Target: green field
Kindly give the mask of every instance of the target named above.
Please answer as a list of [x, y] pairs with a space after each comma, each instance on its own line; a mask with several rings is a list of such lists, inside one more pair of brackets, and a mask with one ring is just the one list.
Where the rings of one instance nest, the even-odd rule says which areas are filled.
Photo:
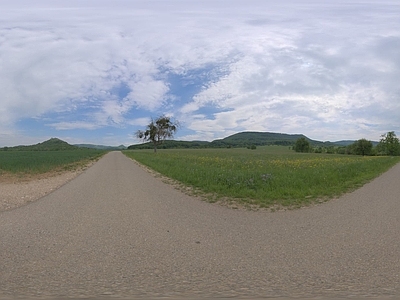
[[272, 207], [276, 206], [297, 207], [339, 196], [346, 192], [356, 189], [385, 171], [400, 161], [400, 157], [370, 157], [322, 154], [297, 153], [284, 146], [267, 146], [259, 147], [255, 150], [243, 149], [198, 149], [176, 150], [160, 150], [156, 155], [150, 150], [123, 151], [126, 155], [164, 175], [199, 191], [211, 201], [221, 200], [248, 205], [255, 205], [259, 207]]
[[62, 171], [73, 170], [82, 166], [100, 157], [107, 152], [100, 150], [83, 149], [79, 150], [71, 150], [49, 151], [0, 151], [0, 174], [29, 174], [33, 175], [56, 171]]

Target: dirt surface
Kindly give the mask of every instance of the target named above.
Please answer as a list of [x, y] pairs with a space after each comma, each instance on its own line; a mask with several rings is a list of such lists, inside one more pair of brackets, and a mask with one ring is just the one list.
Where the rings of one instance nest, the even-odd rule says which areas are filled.
[[400, 295], [400, 235], [400, 164], [358, 190], [333, 201], [309, 208], [279, 212], [256, 212], [230, 209], [201, 201], [185, 194], [156, 178], [119, 152], [111, 152], [79, 176], [41, 199], [19, 208], [0, 213], [0, 298], [135, 298], [240, 298], [371, 299], [398, 299]]
[[65, 171], [55, 170], [55, 171], [42, 174], [20, 174], [0, 173], [0, 212], [17, 208], [25, 205], [31, 202], [35, 201], [56, 190], [76, 177], [92, 166], [97, 160], [93, 160], [81, 165], [72, 169], [73, 170]]
[[62, 173], [51, 173], [32, 176], [19, 176], [2, 174], [0, 177], [0, 212], [20, 207], [38, 199], [50, 193], [76, 177], [84, 170], [76, 170]]

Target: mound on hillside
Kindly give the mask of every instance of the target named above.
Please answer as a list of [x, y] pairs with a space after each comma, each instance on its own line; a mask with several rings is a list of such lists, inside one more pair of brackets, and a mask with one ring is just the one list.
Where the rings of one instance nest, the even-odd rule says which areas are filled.
[[78, 147], [68, 144], [68, 143], [57, 138], [52, 138], [44, 142], [33, 145], [25, 146], [6, 147], [2, 149], [4, 150], [23, 151], [47, 151], [68, 150], [74, 150], [79, 149]]

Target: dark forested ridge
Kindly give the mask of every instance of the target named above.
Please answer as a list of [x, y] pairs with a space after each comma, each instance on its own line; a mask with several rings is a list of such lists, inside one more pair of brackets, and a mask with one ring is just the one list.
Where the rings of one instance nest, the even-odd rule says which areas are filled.
[[123, 150], [127, 149], [127, 147], [123, 145], [115, 146], [98, 145], [92, 144], [76, 144], [73, 146], [76, 146], [82, 148], [87, 148], [101, 150], [110, 150], [108, 151], [117, 150]]
[[[301, 134], [289, 134], [265, 132], [240, 132], [222, 139], [215, 140], [211, 142], [201, 141], [182, 141], [168, 140], [158, 148], [170, 149], [177, 148], [215, 148], [238, 147], [260, 146], [271, 145], [276, 145], [291, 146], [295, 144], [296, 140], [303, 137], [309, 141], [313, 146], [337, 146], [341, 145], [340, 143], [324, 142], [313, 140]], [[153, 145], [149, 143], [145, 143], [143, 144], [132, 145], [127, 148], [129, 149], [152, 149]]]
[[261, 146], [266, 145], [282, 145], [286, 146], [294, 144], [298, 138], [304, 137], [310, 141], [313, 141], [301, 134], [285, 134], [281, 133], [261, 132], [242, 132], [227, 137], [223, 139], [213, 141], [211, 144], [218, 146], [222, 146], [243, 147], [251, 145]]
[[[210, 147], [211, 142], [203, 141], [184, 141], [166, 140], [163, 144], [158, 147], [158, 148], [163, 149], [179, 149], [192, 148], [196, 149], [201, 148], [206, 148]], [[153, 149], [154, 147], [153, 143], [149, 142], [145, 143], [139, 144], [129, 146], [128, 149]]]

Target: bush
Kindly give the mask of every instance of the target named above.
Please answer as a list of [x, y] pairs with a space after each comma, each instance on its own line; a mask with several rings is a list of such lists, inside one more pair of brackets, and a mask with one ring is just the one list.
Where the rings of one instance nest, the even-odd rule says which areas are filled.
[[295, 144], [294, 149], [296, 152], [309, 152], [310, 150], [310, 144], [307, 139], [303, 137], [298, 139], [297, 139]]
[[357, 141], [353, 144], [353, 146], [354, 154], [359, 155], [363, 155], [363, 156], [371, 154], [373, 146], [372, 142], [365, 139], [361, 139]]

